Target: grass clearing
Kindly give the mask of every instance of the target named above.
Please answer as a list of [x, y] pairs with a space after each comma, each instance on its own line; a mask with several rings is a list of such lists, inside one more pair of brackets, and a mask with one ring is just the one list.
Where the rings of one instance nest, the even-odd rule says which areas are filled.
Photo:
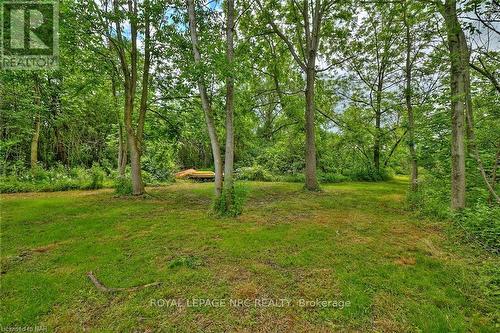
[[[311, 193], [303, 191], [301, 184], [285, 183], [243, 182], [248, 191], [243, 213], [240, 217], [218, 219], [209, 214], [213, 183], [178, 183], [166, 187], [150, 188], [151, 196], [144, 198], [117, 197], [109, 190], [2, 195], [2, 226], [1, 325], [5, 327], [45, 325], [52, 331], [170, 331], [181, 332], [204, 331], [324, 331], [431, 332], [497, 332], [499, 323], [498, 298], [498, 257], [489, 254], [470, 244], [464, 244], [449, 223], [417, 219], [403, 208], [407, 182], [397, 179], [389, 182], [371, 183], [346, 183], [323, 185], [323, 192]], [[196, 307], [159, 305], [151, 300], [189, 300], [194, 299], [290, 299], [295, 305], [282, 307], [246, 306]], [[92, 270], [104, 285], [115, 288], [128, 287], [159, 281], [162, 286], [130, 292], [103, 293], [96, 289], [85, 275]], [[350, 301], [350, 306], [342, 307], [296, 306], [299, 299]]]

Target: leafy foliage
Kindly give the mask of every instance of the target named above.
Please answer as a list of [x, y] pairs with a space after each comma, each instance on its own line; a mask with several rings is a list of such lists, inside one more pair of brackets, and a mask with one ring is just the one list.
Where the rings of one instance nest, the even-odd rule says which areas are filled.
[[243, 211], [243, 206], [247, 196], [247, 188], [237, 182], [231, 190], [227, 190], [223, 191], [221, 197], [214, 200], [213, 205], [213, 210], [216, 215], [223, 217], [234, 217], [240, 215]]
[[482, 203], [478, 203], [474, 207], [466, 208], [455, 216], [455, 221], [465, 232], [471, 238], [480, 243], [483, 247], [496, 253], [500, 253], [500, 207], [496, 206], [492, 207]]
[[14, 175], [0, 178], [0, 193], [33, 192], [48, 192], [81, 189], [83, 190], [98, 189], [103, 187], [106, 176], [105, 172], [100, 166], [96, 164], [90, 169], [86, 169], [81, 167], [67, 168], [59, 164], [52, 168], [47, 170], [38, 166], [29, 171], [24, 171], [20, 176]]
[[131, 180], [127, 177], [118, 177], [115, 181], [114, 186], [115, 192], [116, 194], [125, 196], [132, 195], [133, 190]]

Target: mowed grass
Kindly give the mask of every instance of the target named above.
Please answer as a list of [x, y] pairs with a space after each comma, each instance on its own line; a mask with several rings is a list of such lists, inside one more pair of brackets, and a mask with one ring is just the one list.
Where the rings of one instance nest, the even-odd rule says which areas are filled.
[[[418, 219], [403, 208], [407, 182], [401, 179], [382, 183], [348, 183], [322, 186], [323, 192], [311, 193], [303, 191], [301, 184], [248, 182], [239, 184], [248, 191], [243, 214], [237, 218], [216, 218], [209, 214], [213, 184], [178, 183], [167, 187], [147, 189], [151, 196], [144, 198], [116, 197], [111, 190], [2, 195], [2, 223], [1, 325], [5, 327], [22, 326], [47, 326], [49, 331], [190, 332], [212, 331], [277, 332], [335, 332], [339, 331], [412, 332], [498, 332], [498, 296], [491, 293], [492, 276], [486, 272], [499, 265], [499, 259], [460, 241], [447, 223]], [[251, 299], [289, 299], [293, 305], [281, 307], [247, 306], [194, 307], [181, 302], [192, 299]], [[129, 287], [160, 281], [162, 286], [133, 291], [102, 293], [85, 276], [90, 270], [108, 287]], [[299, 299], [349, 302], [349, 306], [339, 307], [298, 306]], [[169, 306], [159, 300], [178, 299], [178, 306]]]

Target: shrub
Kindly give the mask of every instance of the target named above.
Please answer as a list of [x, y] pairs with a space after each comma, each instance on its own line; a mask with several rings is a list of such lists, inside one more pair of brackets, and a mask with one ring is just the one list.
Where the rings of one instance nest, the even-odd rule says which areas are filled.
[[473, 207], [464, 209], [464, 210], [454, 216], [454, 221], [466, 232], [467, 236], [471, 237], [476, 240], [485, 248], [496, 253], [500, 253], [500, 207], [497, 206], [491, 207], [486, 204], [478, 203]]
[[60, 164], [58, 164], [47, 170], [38, 166], [19, 175], [12, 175], [0, 178], [0, 193], [33, 192], [47, 192], [71, 190], [80, 189], [84, 190], [91, 189], [99, 189], [103, 187], [106, 176], [105, 172], [98, 164], [94, 164], [91, 169], [87, 170], [81, 167], [68, 168]]
[[322, 183], [336, 183], [348, 181], [350, 180], [350, 178], [341, 174], [333, 173], [320, 173], [318, 176], [319, 182]]
[[[213, 209], [216, 214], [220, 216], [234, 217], [239, 215], [242, 213], [244, 201], [246, 200], [247, 191], [245, 187], [238, 184], [237, 183], [231, 191], [224, 190], [220, 198], [214, 200]], [[231, 195], [233, 204], [228, 209], [227, 204], [227, 199]]]
[[92, 168], [89, 171], [89, 176], [90, 180], [85, 186], [84, 184], [84, 189], [99, 189], [103, 187], [103, 183], [105, 174], [102, 168], [97, 164], [93, 164]]
[[50, 172], [46, 170], [41, 167], [42, 166], [36, 165], [35, 167], [30, 170], [29, 175], [31, 176], [31, 180], [34, 181], [45, 181], [49, 179], [50, 178], [49, 173]]
[[356, 181], [382, 181], [389, 180], [391, 177], [387, 170], [383, 169], [379, 171], [376, 171], [378, 170], [371, 168], [367, 168], [369, 169], [356, 170], [352, 171], [348, 176], [351, 180]]
[[145, 154], [142, 161], [143, 177], [148, 184], [155, 184], [166, 181], [171, 182], [175, 177], [175, 171], [177, 167], [175, 163], [176, 157], [176, 153], [172, 146], [160, 140], [161, 141], [152, 141], [148, 142], [148, 154]]
[[34, 184], [28, 182], [24, 182], [18, 181], [15, 177], [11, 176], [12, 177], [2, 177], [0, 180], [0, 193], [10, 193], [29, 192], [34, 191]]
[[266, 170], [261, 166], [256, 164], [251, 167], [244, 167], [238, 168], [235, 172], [236, 178], [240, 180], [259, 181], [264, 181], [266, 182], [273, 181], [273, 177], [270, 172]]
[[444, 181], [429, 176], [421, 180], [417, 191], [408, 191], [407, 198], [408, 207], [412, 210], [417, 211], [419, 215], [437, 218], [442, 220], [451, 218], [451, 215], [449, 201], [449, 185]]
[[296, 173], [292, 174], [287, 174], [276, 177], [276, 180], [284, 182], [300, 183], [304, 183], [305, 181], [305, 177], [303, 173]]
[[115, 187], [115, 193], [119, 195], [132, 195], [133, 191], [132, 184], [131, 180], [127, 177], [118, 177], [115, 182], [114, 189]]
[[64, 191], [80, 189], [82, 188], [80, 183], [76, 180], [69, 179], [65, 180], [58, 180], [54, 182], [48, 183], [42, 183], [35, 185], [34, 191], [44, 192], [49, 192]]

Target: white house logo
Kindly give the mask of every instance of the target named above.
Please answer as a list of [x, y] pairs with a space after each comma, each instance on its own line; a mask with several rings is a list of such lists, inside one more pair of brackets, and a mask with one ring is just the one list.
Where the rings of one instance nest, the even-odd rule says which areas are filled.
[[1, 28], [2, 32], [1, 45], [1, 69], [25, 69], [29, 70], [44, 69], [54, 69], [58, 67], [59, 58], [58, 55], [58, 0], [33, 0], [29, 1], [3, 0], [1, 7]]

